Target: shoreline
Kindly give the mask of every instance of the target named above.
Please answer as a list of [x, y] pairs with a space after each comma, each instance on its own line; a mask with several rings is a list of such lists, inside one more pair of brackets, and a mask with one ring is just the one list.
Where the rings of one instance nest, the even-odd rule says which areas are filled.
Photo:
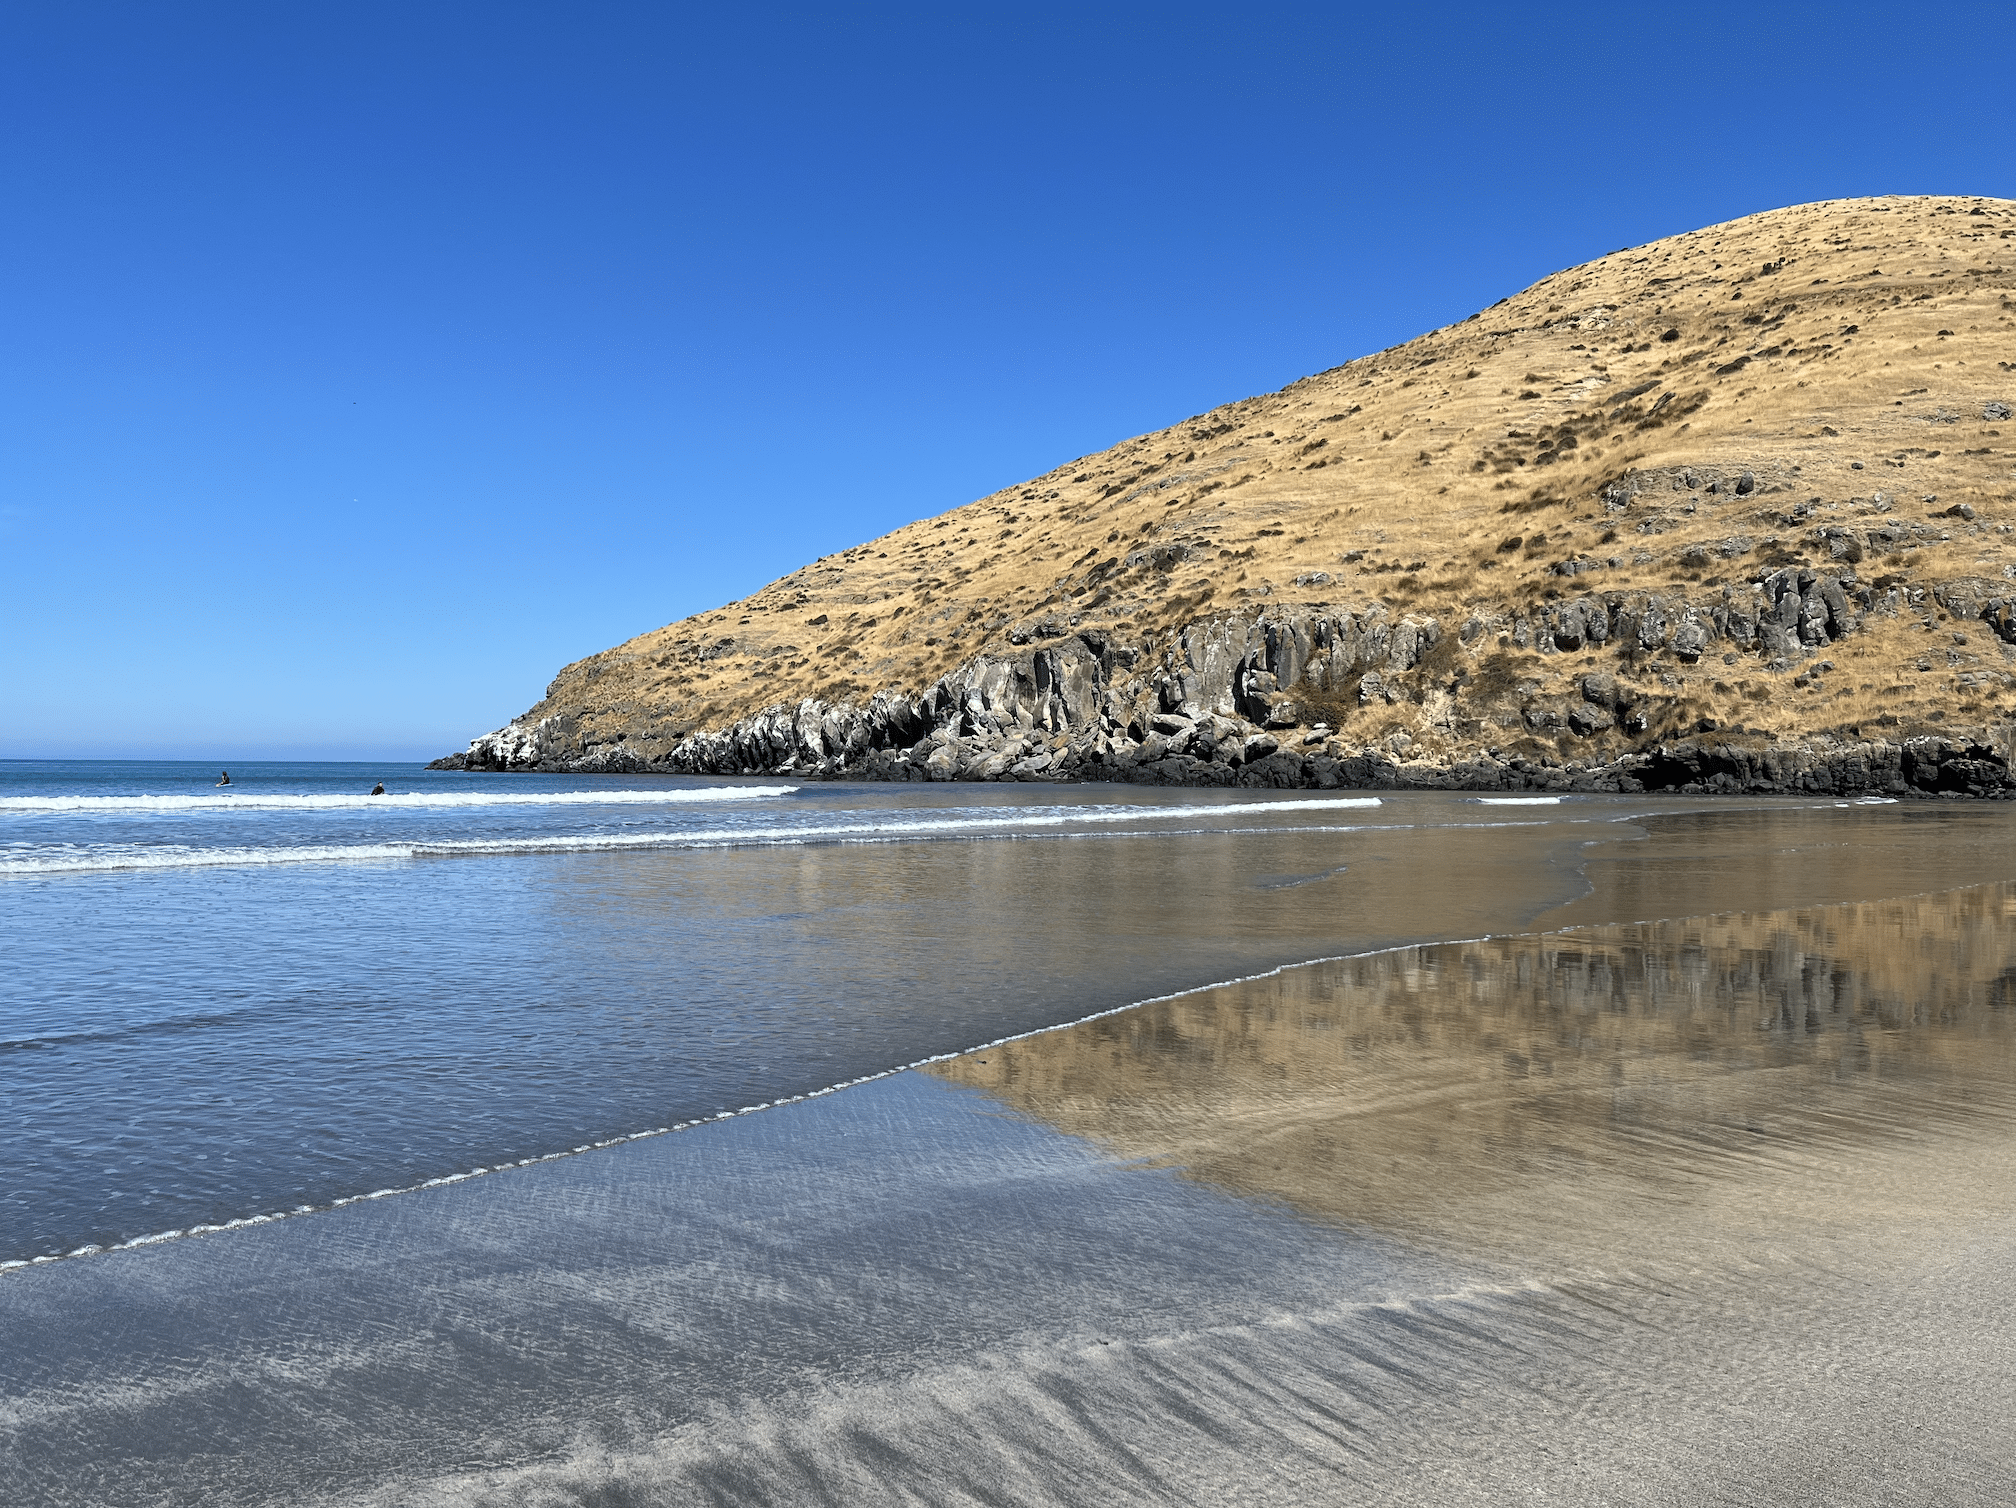
[[[819, 1496], [1205, 1504], [1236, 1487], [1267, 1502], [1496, 1502], [1541, 1488], [1563, 1503], [1786, 1501], [1830, 1473], [1829, 1502], [1893, 1501], [1901, 1487], [1984, 1503], [2006, 1479], [2011, 1222], [2004, 1025], [1977, 990], [2005, 965], [2001, 881], [1891, 899], [1628, 925], [1404, 946], [1282, 968], [981, 1047], [1000, 1088], [915, 1072], [651, 1142], [272, 1226], [200, 1249], [185, 1242], [42, 1268], [0, 1288], [14, 1350], [0, 1365], [0, 1487], [37, 1508], [78, 1508], [140, 1486], [162, 1505], [542, 1505], [597, 1500], [764, 1502]], [[1495, 958], [1508, 986], [1535, 949], [1575, 958], [1587, 1001], [1552, 1001], [1551, 970], [1477, 998], [1534, 1018], [1566, 1054], [1545, 1076], [1524, 1038], [1430, 1035], [1458, 1101], [1424, 1092], [1417, 1059], [1347, 1025], [1391, 1021], [1402, 1049], [1435, 1021], [1466, 1023], [1475, 958]], [[1323, 1103], [1362, 1129], [1333, 1153], [1339, 1122], [1305, 1115], [1308, 1085], [1269, 1071], [1280, 1052], [1314, 1065]], [[1647, 959], [1619, 1018], [1598, 953]], [[1896, 928], [1967, 967], [1927, 993], [1923, 949], [1895, 950]], [[1702, 1064], [1700, 1026], [1734, 1012], [1736, 1057]], [[1856, 1047], [1895, 987], [1896, 1038], [1863, 1063]], [[1218, 1155], [1157, 1153], [1162, 1132], [1233, 1140]], [[1750, 1004], [1784, 988], [1796, 1009], [1772, 1032]], [[1283, 1038], [1256, 1054], [1249, 1026], [1326, 1044], [1312, 1059]], [[1335, 1207], [1296, 1208], [1301, 1168]], [[229, 1455], [158, 1445], [228, 1433]], [[1347, 1095], [1327, 1068], [1356, 1062], [1372, 1075]], [[1595, 1029], [1614, 1020], [1642, 1035], [1620, 1053]], [[1815, 1037], [1799, 1009], [1846, 1011]], [[1426, 1184], [1397, 1148], [1447, 1171]], [[1504, 1138], [1502, 1113], [1545, 1133]], [[1396, 1194], [1396, 1220], [1362, 1191]], [[1931, 1355], [1948, 1387], [1922, 1386]]]
[[[935, 737], [908, 747], [874, 743], [872, 732], [854, 740], [868, 747], [833, 756], [805, 749], [781, 760], [761, 758], [771, 713], [738, 724], [699, 750], [687, 746], [647, 761], [620, 744], [599, 746], [578, 756], [543, 750], [537, 740], [508, 747], [503, 730], [424, 766], [431, 770], [501, 773], [606, 774], [791, 778], [809, 781], [1086, 784], [1107, 783], [1163, 787], [1383, 791], [1518, 792], [1637, 795], [1880, 795], [1911, 799], [2016, 799], [2008, 758], [1978, 735], [1925, 734], [1907, 739], [1776, 743], [1701, 736], [1627, 753], [1606, 762], [1478, 752], [1457, 760], [1408, 759], [1369, 744], [1353, 753], [1326, 743], [1303, 753], [1248, 725], [1241, 743], [1213, 738], [1197, 743], [1191, 723], [1183, 740], [1119, 745], [1110, 738], [1065, 741], [1054, 754], [1027, 754], [1021, 742]], [[1183, 750], [1208, 746], [1206, 758]]]
[[[655, 1128], [619, 1134], [558, 1151], [338, 1198], [327, 1202], [139, 1236], [108, 1245], [91, 1244], [69, 1252], [0, 1261], [0, 1282], [16, 1273], [49, 1265], [252, 1229], [387, 1199], [420, 1193], [690, 1131], [812, 1101], [907, 1074], [923, 1072], [987, 1052], [1064, 1033], [1141, 1011], [1346, 963], [1387, 958], [1407, 952], [1485, 944], [1568, 938], [1598, 929], [1705, 923], [1756, 914], [1750, 907], [1689, 914], [1577, 923], [1568, 926], [1432, 938], [1286, 961], [1266, 969], [1188, 987], [870, 1072], [844, 1081]], [[1983, 889], [1998, 882], [1978, 881], [1964, 885], [1886, 895], [1881, 900], [1912, 901]], [[1828, 901], [1807, 909], [1870, 903], [1866, 901]], [[1665, 813], [1646, 818], [1616, 818], [1621, 821], [1653, 821]]]

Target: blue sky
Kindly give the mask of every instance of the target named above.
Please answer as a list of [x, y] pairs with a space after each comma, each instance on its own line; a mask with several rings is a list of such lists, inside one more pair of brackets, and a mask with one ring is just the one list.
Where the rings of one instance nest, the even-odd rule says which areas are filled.
[[0, 757], [423, 757], [453, 749], [531, 705], [560, 664], [750, 590], [804, 562], [1112, 443], [1458, 319], [1556, 269], [1656, 237], [1791, 202], [1884, 192], [2016, 195], [2016, 34], [2003, 7], [1423, 7], [1130, 5], [192, 4], [22, 4], [0, 24]]

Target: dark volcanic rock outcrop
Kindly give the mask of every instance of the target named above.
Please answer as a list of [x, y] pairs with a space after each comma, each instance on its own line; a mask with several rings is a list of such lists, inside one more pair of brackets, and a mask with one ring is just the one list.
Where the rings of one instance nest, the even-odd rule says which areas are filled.
[[[1042, 647], [977, 658], [916, 696], [882, 691], [858, 704], [805, 698], [657, 748], [623, 739], [588, 745], [565, 716], [514, 724], [437, 763], [442, 768], [733, 775], [792, 774], [824, 780], [1112, 780], [1184, 785], [1522, 790], [2000, 794], [2011, 785], [2006, 746], [1931, 728], [1776, 743], [1765, 731], [1727, 727], [1669, 689], [1667, 665], [1724, 656], [1802, 672], [1807, 685], [1834, 669], [1822, 654], [1860, 628], [1867, 614], [1895, 617], [1912, 605], [1908, 590], [1862, 586], [1854, 576], [1785, 569], [1705, 601], [1615, 592], [1544, 604], [1525, 614], [1469, 619], [1454, 635], [1433, 617], [1293, 611], [1213, 618], [1134, 646], [1101, 634], [1067, 634]], [[1467, 757], [1436, 759], [1411, 732], [1356, 746], [1337, 730], [1364, 710], [1405, 708], [1412, 725], [1474, 749]], [[1984, 594], [1977, 582], [1941, 594], [1997, 633], [2016, 616], [2016, 599]], [[1519, 656], [1501, 646], [1563, 664], [1557, 686], [1517, 679]]]

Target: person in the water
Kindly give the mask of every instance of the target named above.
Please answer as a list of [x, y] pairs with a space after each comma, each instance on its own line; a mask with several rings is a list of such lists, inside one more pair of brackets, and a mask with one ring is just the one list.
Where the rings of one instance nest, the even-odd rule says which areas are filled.
[[375, 785], [373, 789], [369, 794], [373, 796], [380, 796], [386, 794], [384, 784], [380, 782]]
[[220, 771], [220, 778], [216, 785], [222, 787], [231, 785], [231, 778], [227, 770]]

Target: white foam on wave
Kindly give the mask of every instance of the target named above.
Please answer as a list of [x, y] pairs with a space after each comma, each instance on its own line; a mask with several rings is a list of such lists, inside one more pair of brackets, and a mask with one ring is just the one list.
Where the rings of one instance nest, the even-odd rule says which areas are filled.
[[[202, 848], [121, 848], [0, 859], [0, 876], [110, 871], [529, 854], [850, 842], [890, 842], [988, 834], [1053, 833], [1068, 826], [1190, 819], [1214, 812], [1242, 819], [1252, 814], [1376, 808], [1383, 804], [1376, 796], [1226, 804], [1153, 805], [1079, 808], [1064, 807], [896, 821], [780, 825], [640, 833], [531, 836], [491, 839], [442, 839], [404, 843]], [[1226, 827], [1186, 828], [1164, 836], [1224, 834]]]
[[1557, 805], [1563, 799], [1559, 796], [1523, 796], [1503, 797], [1484, 796], [1471, 798], [1476, 804], [1493, 805]]
[[0, 813], [155, 814], [181, 812], [344, 810], [348, 809], [391, 810], [474, 808], [509, 806], [663, 806], [777, 797], [795, 792], [798, 786], [773, 786], [684, 788], [660, 791], [634, 790], [538, 792], [400, 792], [378, 796], [339, 794], [236, 793], [187, 795], [0, 797]]
[[0, 876], [232, 866], [280, 865], [368, 860], [403, 860], [415, 857], [416, 844], [361, 844], [259, 848], [186, 848], [167, 846], [157, 849], [88, 850], [72, 854], [34, 856], [26, 858], [0, 858]]
[[[1042, 810], [998, 815], [934, 818], [888, 822], [844, 823], [688, 831], [657, 834], [602, 834], [533, 838], [444, 840], [414, 845], [415, 856], [644, 848], [779, 845], [816, 842], [889, 841], [991, 833], [1008, 835], [1025, 831], [1052, 832], [1062, 828], [1172, 819], [1180, 821], [1215, 812], [1242, 819], [1252, 814], [1381, 807], [1379, 798], [1347, 798], [1226, 805], [1157, 806]], [[1191, 827], [1166, 830], [1156, 836], [1206, 836], [1257, 830], [1219, 827]]]

